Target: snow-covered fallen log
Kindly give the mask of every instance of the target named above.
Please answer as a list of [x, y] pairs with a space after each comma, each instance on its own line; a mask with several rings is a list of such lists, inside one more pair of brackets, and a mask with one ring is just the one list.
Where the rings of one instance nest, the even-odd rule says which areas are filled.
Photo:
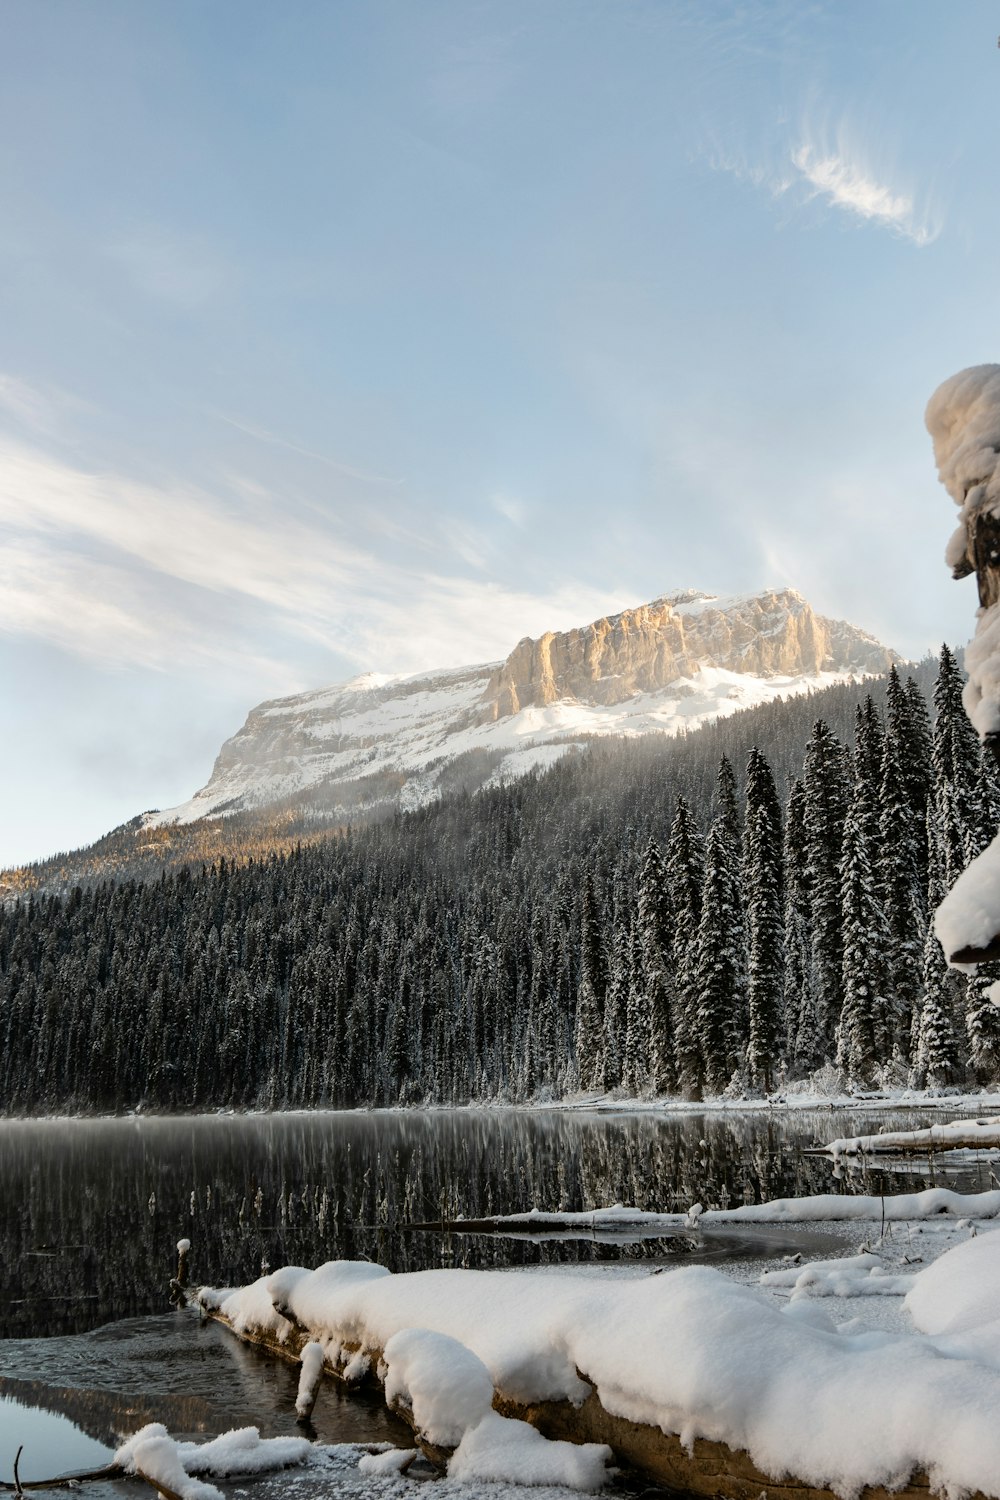
[[[546, 1212], [537, 1210], [474, 1221], [454, 1221], [446, 1227], [455, 1230], [475, 1231], [533, 1230], [539, 1233], [586, 1229], [607, 1230], [637, 1228], [670, 1232], [724, 1224], [783, 1224], [875, 1220], [921, 1220], [946, 1215], [987, 1219], [1000, 1214], [1000, 1190], [968, 1195], [934, 1187], [916, 1194], [879, 1195], [823, 1194], [751, 1204], [729, 1209], [704, 1209], [698, 1203], [685, 1213], [655, 1213], [617, 1204], [583, 1212]], [[822, 1149], [836, 1155], [875, 1149], [854, 1142], [887, 1142], [910, 1137], [910, 1132], [891, 1136], [857, 1137], [832, 1142]], [[1000, 1121], [995, 1127], [1000, 1140]]]
[[[960, 1120], [911, 1131], [886, 1132], [835, 1139], [827, 1143], [824, 1150], [836, 1157], [844, 1155], [899, 1154], [907, 1152], [925, 1153], [962, 1149], [983, 1149], [1000, 1148], [1000, 1116], [972, 1121]], [[991, 1211], [979, 1201], [995, 1199], [1000, 1206], [1000, 1194], [988, 1193], [977, 1195], [951, 1195], [956, 1198], [967, 1197], [975, 1200], [977, 1205], [965, 1211], [982, 1215]]]
[[[314, 1271], [291, 1267], [237, 1291], [201, 1291], [201, 1305], [246, 1337], [295, 1357], [308, 1340], [322, 1345], [332, 1371], [362, 1352], [387, 1381], [405, 1391], [416, 1430], [436, 1421], [434, 1366], [446, 1391], [449, 1339], [463, 1347], [455, 1365], [487, 1371], [497, 1412], [529, 1421], [548, 1437], [608, 1444], [618, 1456], [677, 1489], [755, 1500], [762, 1494], [804, 1497], [889, 1490], [914, 1497], [935, 1488], [1000, 1497], [1000, 1430], [994, 1416], [1000, 1402], [1000, 1234], [985, 1233], [905, 1282], [913, 1308], [961, 1297], [961, 1319], [980, 1309], [974, 1337], [952, 1320], [937, 1334], [851, 1336], [778, 1306], [765, 1292], [735, 1283], [716, 1271], [696, 1265], [649, 1278], [598, 1282], [582, 1276], [445, 1270], [396, 1275], [369, 1264], [333, 1262]], [[485, 1428], [467, 1448], [486, 1454], [496, 1436]], [[931, 1293], [919, 1291], [932, 1272]]]

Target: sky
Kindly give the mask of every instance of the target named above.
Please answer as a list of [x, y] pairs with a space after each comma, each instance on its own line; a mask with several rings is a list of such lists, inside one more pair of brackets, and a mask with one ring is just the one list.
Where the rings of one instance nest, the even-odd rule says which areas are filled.
[[922, 411], [935, 387], [958, 369], [1000, 358], [997, 175], [1000, 8], [977, 0], [944, 7], [935, 0], [353, 0], [0, 0], [0, 701], [0, 867], [82, 845], [142, 810], [179, 803], [208, 779], [216, 752], [257, 702], [375, 671], [401, 672], [503, 658], [517, 641], [691, 586], [722, 594], [793, 585], [823, 614], [848, 619], [912, 658], [973, 633], [975, 582], [952, 583], [942, 560], [955, 509], [937, 480]]

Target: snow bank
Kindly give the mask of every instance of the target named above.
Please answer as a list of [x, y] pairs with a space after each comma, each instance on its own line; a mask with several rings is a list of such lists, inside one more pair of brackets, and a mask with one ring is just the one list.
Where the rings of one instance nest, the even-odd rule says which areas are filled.
[[[1000, 834], [988, 847], [967, 866], [939, 906], [934, 919], [934, 931], [949, 961], [952, 955], [967, 947], [982, 948], [1000, 933]], [[959, 968], [973, 968], [973, 965], [952, 965]]]
[[[747, 1452], [760, 1470], [851, 1495], [864, 1485], [899, 1486], [915, 1468], [928, 1473], [934, 1486], [1000, 1496], [1000, 1371], [979, 1347], [939, 1346], [922, 1334], [888, 1337], [845, 1336], [822, 1319], [786, 1315], [766, 1292], [732, 1282], [716, 1271], [699, 1265], [644, 1279], [598, 1282], [581, 1276], [447, 1270], [391, 1275], [349, 1263], [332, 1263], [296, 1280], [288, 1295], [289, 1308], [315, 1339], [347, 1340], [383, 1350], [404, 1330], [421, 1329], [455, 1338], [483, 1362], [496, 1389], [523, 1403], [563, 1398], [580, 1403], [595, 1385], [603, 1407], [613, 1415], [680, 1435], [688, 1445], [699, 1435]], [[221, 1309], [230, 1317], [245, 1319], [244, 1302], [259, 1308], [268, 1298], [267, 1281], [226, 1297]], [[988, 1257], [958, 1270], [990, 1305], [994, 1260]], [[495, 1429], [491, 1425], [470, 1442], [460, 1463], [489, 1467]], [[953, 1257], [969, 1250], [967, 1243], [937, 1261], [938, 1276]], [[810, 1394], [810, 1421], [801, 1421], [803, 1391]], [[909, 1295], [919, 1303], [919, 1278]], [[834, 1205], [865, 1201], [835, 1198]]]
[[907, 1297], [906, 1306], [916, 1327], [930, 1334], [960, 1333], [985, 1324], [994, 1324], [993, 1334], [1000, 1348], [1000, 1234], [994, 1231], [974, 1237], [933, 1262], [915, 1278], [915, 1285]]

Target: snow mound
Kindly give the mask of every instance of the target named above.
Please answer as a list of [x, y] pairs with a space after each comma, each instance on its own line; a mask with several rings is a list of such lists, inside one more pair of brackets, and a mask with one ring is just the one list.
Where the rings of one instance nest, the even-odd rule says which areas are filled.
[[265, 1474], [307, 1462], [313, 1447], [305, 1438], [285, 1437], [262, 1439], [256, 1426], [231, 1430], [206, 1443], [178, 1442], [171, 1438], [164, 1424], [153, 1423], [146, 1425], [119, 1447], [113, 1458], [127, 1473], [141, 1473], [187, 1500], [222, 1500], [221, 1493], [214, 1485], [203, 1483], [195, 1476], [206, 1475], [221, 1479]]
[[610, 1448], [602, 1444], [580, 1444], [548, 1439], [526, 1422], [507, 1418], [491, 1411], [467, 1431], [448, 1464], [448, 1478], [461, 1482], [514, 1483], [533, 1486], [556, 1485], [582, 1491], [598, 1491], [607, 1483], [613, 1456]]
[[416, 1430], [432, 1444], [450, 1448], [458, 1446], [468, 1429], [478, 1423], [492, 1408], [494, 1389], [490, 1374], [483, 1362], [463, 1344], [446, 1335], [423, 1329], [410, 1328], [395, 1334], [386, 1344], [383, 1357], [387, 1368], [385, 1395], [390, 1405], [400, 1403], [411, 1409]]
[[916, 1327], [929, 1334], [961, 1333], [993, 1323], [995, 1340], [1000, 1346], [1000, 1233], [994, 1232], [978, 1235], [948, 1252], [918, 1274], [905, 1304]]

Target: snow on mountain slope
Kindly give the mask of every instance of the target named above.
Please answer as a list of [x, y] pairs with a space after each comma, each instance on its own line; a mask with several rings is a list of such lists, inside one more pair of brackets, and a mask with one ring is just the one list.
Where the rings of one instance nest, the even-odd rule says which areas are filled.
[[370, 672], [348, 683], [261, 704], [222, 749], [208, 784], [183, 805], [145, 817], [149, 827], [271, 806], [296, 806], [347, 819], [384, 806], [414, 807], [436, 798], [464, 764], [462, 785], [482, 785], [522, 774], [551, 762], [594, 735], [635, 735], [691, 729], [735, 710], [858, 675], [886, 670], [894, 654], [855, 627], [818, 617], [798, 593], [788, 590], [722, 599], [688, 590], [572, 631], [524, 640], [500, 663], [396, 677]]

